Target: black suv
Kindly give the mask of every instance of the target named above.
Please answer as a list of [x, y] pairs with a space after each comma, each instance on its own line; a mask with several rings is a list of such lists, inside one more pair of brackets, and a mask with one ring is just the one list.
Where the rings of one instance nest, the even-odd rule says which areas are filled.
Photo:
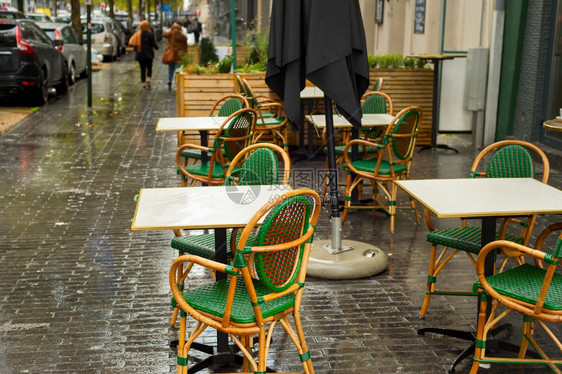
[[56, 47], [62, 45], [62, 41], [52, 41], [33, 21], [18, 19], [12, 20], [0, 20], [0, 97], [20, 97], [31, 98], [34, 105], [42, 105], [48, 100], [48, 88], [54, 87], [58, 94], [64, 94], [68, 89], [67, 60]]

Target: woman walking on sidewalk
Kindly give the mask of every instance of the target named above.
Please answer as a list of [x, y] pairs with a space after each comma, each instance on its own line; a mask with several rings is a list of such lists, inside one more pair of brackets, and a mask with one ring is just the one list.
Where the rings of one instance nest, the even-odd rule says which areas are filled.
[[141, 83], [143, 89], [150, 88], [153, 62], [154, 56], [154, 49], [158, 49], [153, 33], [150, 30], [150, 25], [147, 20], [143, 20], [140, 25], [140, 47], [137, 51], [136, 55], [136, 59], [139, 63], [141, 71]]
[[174, 23], [169, 31], [163, 33], [162, 36], [168, 39], [168, 44], [166, 49], [163, 54], [162, 61], [163, 63], [168, 65], [168, 89], [171, 90], [172, 83], [175, 71], [180, 65], [182, 55], [187, 54], [187, 38], [183, 32], [181, 24]]

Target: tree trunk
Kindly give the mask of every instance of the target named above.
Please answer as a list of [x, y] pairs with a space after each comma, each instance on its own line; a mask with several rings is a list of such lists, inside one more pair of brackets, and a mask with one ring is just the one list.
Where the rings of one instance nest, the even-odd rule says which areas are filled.
[[109, 17], [113, 19], [114, 19], [114, 0], [109, 0]]
[[23, 13], [27, 13], [29, 12], [25, 11], [24, 4], [24, 0], [17, 0], [17, 6], [18, 10], [22, 12]]
[[133, 15], [132, 0], [127, 0], [127, 9], [129, 17], [132, 22], [133, 19]]
[[78, 34], [80, 38], [81, 41], [82, 39], [82, 29], [80, 17], [80, 0], [70, 0], [71, 8], [71, 23], [75, 30]]
[[139, 0], [139, 18], [141, 21], [144, 20], [143, 11], [143, 0]]

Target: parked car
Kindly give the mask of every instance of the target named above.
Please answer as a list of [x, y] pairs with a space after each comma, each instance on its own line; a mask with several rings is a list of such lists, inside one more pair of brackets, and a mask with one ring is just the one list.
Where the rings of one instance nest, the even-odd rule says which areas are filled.
[[69, 13], [61, 13], [63, 14], [58, 14], [55, 18], [54, 22], [61, 23], [65, 23], [70, 24], [71, 22], [71, 14]]
[[58, 94], [64, 94], [68, 89], [67, 72], [67, 63], [65, 57], [56, 47], [62, 45], [62, 41], [51, 41], [44, 31], [31, 20], [22, 19], [0, 20], [0, 97], [26, 96], [31, 98], [36, 105], [43, 105], [48, 99], [48, 89], [54, 87]]
[[116, 21], [120, 23], [123, 28], [125, 32], [125, 44], [128, 45], [129, 40], [135, 30], [133, 26], [133, 24], [132, 20], [126, 12], [117, 12], [114, 17]]
[[0, 19], [25, 19], [25, 15], [21, 12], [14, 8], [5, 4], [0, 4]]
[[70, 85], [73, 85], [78, 77], [85, 77], [87, 73], [87, 52], [84, 47], [82, 42], [74, 29], [70, 24], [41, 22], [36, 24], [46, 32], [46, 33], [53, 41], [58, 40], [63, 40], [63, 45], [57, 47], [65, 57], [67, 61], [68, 71], [68, 80]]
[[32, 14], [27, 14], [26, 13], [25, 18], [33, 20], [39, 22], [53, 22], [51, 18], [46, 14], [40, 13], [30, 13]]
[[111, 19], [112, 27], [115, 36], [118, 42], [119, 47], [118, 48], [118, 55], [120, 56], [126, 53], [127, 41], [126, 34], [124, 29], [120, 23], [118, 21]]
[[[104, 61], [112, 61], [117, 59], [119, 46], [116, 38], [113, 32], [111, 22], [104, 18], [96, 18], [91, 20], [91, 42], [92, 48], [95, 48], [100, 54], [104, 56]], [[85, 19], [82, 19], [82, 32], [83, 40], [86, 40], [87, 36], [87, 24]]]

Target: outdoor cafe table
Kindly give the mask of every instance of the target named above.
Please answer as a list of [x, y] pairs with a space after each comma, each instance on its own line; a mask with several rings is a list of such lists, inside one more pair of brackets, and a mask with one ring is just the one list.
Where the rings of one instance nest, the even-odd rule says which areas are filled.
[[[379, 127], [388, 126], [395, 116], [388, 114], [363, 114], [361, 124], [362, 122], [362, 127]], [[322, 129], [326, 128], [326, 118], [324, 114], [320, 115], [308, 115], [307, 117], [311, 123], [313, 123], [317, 128]], [[333, 123], [335, 128], [352, 128], [352, 125], [342, 116], [335, 114], [333, 117]]]
[[[228, 117], [200, 116], [202, 117], [169, 117], [159, 118], [156, 127], [157, 132], [178, 132], [178, 146], [181, 145], [181, 132], [186, 131], [199, 131], [200, 135], [200, 142], [202, 147], [208, 147], [208, 143], [207, 136], [209, 131], [217, 131]], [[201, 152], [202, 162], [206, 162], [208, 156], [206, 152]]]
[[559, 120], [554, 119], [550, 120], [547, 120], [543, 122], [543, 127], [548, 130], [562, 132], [562, 120]]
[[322, 99], [324, 95], [323, 91], [319, 88], [315, 86], [306, 86], [300, 91], [301, 107], [301, 114], [299, 126], [299, 149], [300, 153], [292, 155], [293, 162], [297, 162], [301, 160], [307, 159], [311, 160], [315, 157], [313, 139], [314, 141], [314, 127], [309, 121], [308, 126], [307, 151], [303, 153], [305, 147], [304, 142], [305, 104], [308, 108], [307, 112], [311, 115], [314, 111], [314, 104], [316, 99]]
[[[156, 127], [156, 132], [175, 132], [179, 133], [185, 131], [199, 131], [201, 146], [208, 147], [208, 143], [207, 136], [209, 131], [218, 131], [221, 126], [228, 117], [226, 116], [202, 116], [198, 117], [165, 117], [159, 118]], [[273, 123], [276, 119], [266, 119], [263, 120], [266, 125], [270, 122]], [[205, 162], [207, 156], [206, 152], [202, 152], [202, 161]], [[178, 146], [180, 141], [180, 137], [178, 134]]]
[[[562, 191], [558, 189], [531, 178], [467, 178], [465, 179], [444, 179], [404, 180], [394, 182], [401, 188], [439, 218], [473, 218], [480, 219], [482, 228], [481, 247], [495, 240], [496, 224], [497, 218], [538, 214], [562, 214]], [[472, 333], [464, 332], [451, 333], [455, 330], [426, 328], [417, 332], [437, 332], [467, 340], [474, 340]], [[488, 256], [485, 263], [485, 276], [492, 275], [494, 267], [494, 256]], [[452, 368], [463, 358], [471, 352], [474, 346], [471, 346], [461, 353], [450, 368]], [[502, 343], [504, 347], [508, 344]]]
[[[269, 201], [290, 190], [288, 185], [260, 185], [258, 186], [219, 186], [156, 188], [144, 188], [140, 190], [131, 228], [133, 231], [146, 230], [214, 229], [215, 239], [215, 260], [223, 263], [227, 263], [226, 252], [226, 228], [243, 228], [258, 210]], [[240, 356], [229, 353], [228, 336], [222, 333], [217, 333], [217, 354], [212, 356], [189, 369], [190, 374], [212, 365], [242, 361]], [[214, 350], [197, 343], [192, 347], [212, 354]], [[225, 275], [218, 272], [217, 279]]]

